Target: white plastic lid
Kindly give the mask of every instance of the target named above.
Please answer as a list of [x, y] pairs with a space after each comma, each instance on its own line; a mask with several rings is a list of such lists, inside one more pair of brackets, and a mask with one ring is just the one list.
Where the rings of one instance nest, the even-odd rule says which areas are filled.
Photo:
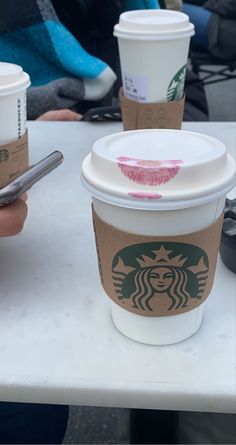
[[223, 196], [233, 188], [236, 183], [236, 164], [232, 157], [227, 153], [224, 144], [218, 140], [203, 134], [178, 130], [163, 130], [156, 129], [122, 132], [107, 136], [96, 141], [91, 152], [84, 160], [82, 166], [82, 181], [93, 196], [108, 203], [124, 207], [139, 209], [157, 210], [177, 209], [196, 206], [213, 201]]
[[10, 63], [0, 62], [0, 96], [18, 92], [29, 87], [30, 83], [30, 79], [28, 74], [24, 72], [20, 66]]
[[166, 40], [187, 37], [194, 35], [194, 26], [191, 22], [190, 24], [188, 15], [177, 11], [156, 9], [154, 10], [141, 10], [125, 12], [120, 15], [119, 22], [114, 28], [114, 34], [116, 37], [128, 39], [153, 40], [163, 40], [162, 39]]

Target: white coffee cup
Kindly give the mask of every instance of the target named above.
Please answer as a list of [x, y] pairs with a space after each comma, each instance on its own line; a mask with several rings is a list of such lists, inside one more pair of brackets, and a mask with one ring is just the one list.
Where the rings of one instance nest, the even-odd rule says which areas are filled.
[[141, 10], [121, 13], [119, 22], [114, 28], [114, 35], [118, 38], [118, 42], [124, 95], [129, 99], [141, 102], [156, 103], [182, 99], [183, 95], [184, 85], [190, 40], [190, 38], [194, 33], [194, 26], [190, 23], [187, 15], [183, 13], [169, 10]]
[[0, 145], [8, 143], [23, 136], [26, 132], [26, 122], [27, 118], [26, 111], [26, 90], [30, 83], [29, 75], [23, 71], [21, 67], [10, 63], [0, 62], [0, 120], [1, 124], [0, 137]]
[[[236, 167], [233, 158], [227, 153], [223, 143], [206, 135], [190, 132], [174, 130], [138, 130], [110, 135], [95, 142], [91, 153], [84, 160], [82, 166], [82, 181], [91, 194], [95, 213], [102, 221], [115, 228], [131, 234], [161, 237], [191, 234], [212, 225], [223, 213], [226, 193], [234, 187], [236, 180]], [[179, 342], [194, 334], [201, 325], [204, 309], [204, 303], [187, 312], [169, 316], [144, 316], [129, 311], [110, 300], [113, 321], [118, 330], [129, 338], [146, 344], [163, 345]], [[177, 167], [168, 169], [169, 164]]]

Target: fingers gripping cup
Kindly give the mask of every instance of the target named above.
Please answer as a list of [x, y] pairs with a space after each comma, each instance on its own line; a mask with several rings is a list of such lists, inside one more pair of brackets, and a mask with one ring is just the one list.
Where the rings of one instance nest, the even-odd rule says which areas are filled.
[[93, 217], [101, 282], [106, 293], [110, 298], [112, 318], [117, 329], [128, 337], [144, 343], [158, 345], [175, 343], [184, 340], [196, 332], [201, 324], [204, 308], [204, 303], [212, 288], [220, 239], [226, 193], [233, 187], [236, 181], [236, 169], [234, 161], [220, 141], [202, 134], [172, 130], [141, 130], [114, 134], [101, 139], [94, 144], [91, 154], [86, 157], [82, 166], [82, 181], [91, 194], [93, 203]]
[[24, 171], [28, 166], [28, 147], [26, 121], [26, 89], [30, 84], [30, 80], [28, 74], [24, 72], [20, 66], [8, 63], [0, 62], [0, 120], [1, 124], [0, 133], [0, 188], [4, 185]]
[[[120, 15], [119, 23], [114, 28], [114, 34], [118, 39], [124, 97], [120, 96], [125, 129], [131, 129], [130, 118], [127, 117], [127, 113], [131, 114], [138, 113], [136, 128], [154, 128], [157, 124], [159, 128], [180, 128], [181, 120], [178, 119], [178, 114], [183, 113], [183, 104], [184, 86], [190, 39], [194, 32], [194, 26], [190, 23], [187, 15], [183, 13], [169, 10], [141, 10], [126, 12]], [[129, 101], [137, 102], [136, 106]]]

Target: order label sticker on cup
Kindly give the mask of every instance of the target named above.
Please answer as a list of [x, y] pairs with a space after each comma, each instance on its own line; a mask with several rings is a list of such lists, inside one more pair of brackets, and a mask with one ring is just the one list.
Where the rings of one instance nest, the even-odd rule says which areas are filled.
[[223, 215], [215, 222], [203, 230], [185, 235], [171, 236], [147, 236], [134, 234], [121, 231], [103, 221], [93, 212], [93, 218], [99, 269], [102, 286], [109, 297], [117, 304], [124, 309], [137, 314], [148, 317], [168, 316], [180, 314], [194, 309], [204, 302], [211, 290], [213, 283], [223, 219]]
[[124, 93], [127, 98], [140, 102], [147, 102], [148, 98], [148, 80], [146, 76], [136, 75], [128, 73], [124, 73], [123, 83]]

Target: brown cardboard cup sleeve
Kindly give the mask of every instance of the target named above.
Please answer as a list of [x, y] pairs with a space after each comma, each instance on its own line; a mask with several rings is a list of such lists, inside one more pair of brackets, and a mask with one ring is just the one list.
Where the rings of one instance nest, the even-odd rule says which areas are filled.
[[184, 109], [185, 97], [180, 100], [160, 103], [140, 103], [129, 99], [124, 96], [123, 89], [121, 87], [119, 94], [123, 126], [124, 126], [124, 130], [149, 129], [153, 128], [168, 129], [181, 129]]
[[7, 184], [18, 176], [25, 171], [28, 167], [28, 132], [24, 136], [9, 143], [8, 144], [0, 145], [0, 188]]
[[144, 236], [121, 231], [103, 221], [93, 210], [93, 219], [101, 283], [107, 295], [123, 309], [142, 316], [151, 317], [168, 316], [175, 315], [193, 310], [204, 302], [210, 293], [213, 284], [223, 219], [223, 215], [211, 225], [200, 231], [184, 235], [174, 236]]

